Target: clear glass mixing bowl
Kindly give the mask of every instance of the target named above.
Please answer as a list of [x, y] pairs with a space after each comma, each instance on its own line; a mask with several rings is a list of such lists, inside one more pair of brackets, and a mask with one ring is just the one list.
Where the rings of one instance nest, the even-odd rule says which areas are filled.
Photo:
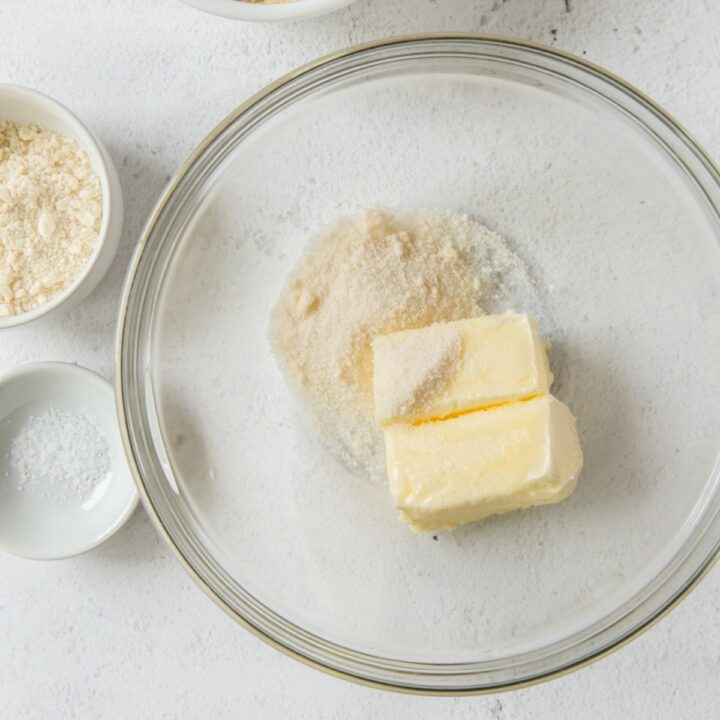
[[[568, 670], [613, 649], [654, 620], [688, 590], [719, 550], [720, 528], [717, 458], [720, 441], [720, 193], [717, 168], [669, 115], [625, 83], [594, 66], [547, 48], [492, 37], [434, 36], [390, 40], [348, 50], [301, 69], [264, 90], [225, 120], [179, 170], [149, 221], [128, 279], [118, 338], [118, 396], [127, 447], [147, 509], [187, 570], [219, 605], [265, 640], [315, 666], [362, 682], [411, 691], [462, 693], [516, 686]], [[392, 208], [445, 207], [469, 212], [506, 237], [529, 269], [532, 309], [551, 342], [557, 393], [577, 414], [586, 464], [576, 494], [559, 505], [513, 513], [439, 535], [414, 535], [396, 519], [386, 487], [347, 469], [322, 446], [299, 410], [272, 356], [267, 339], [268, 315], [309, 236], [336, 218], [378, 205]]]

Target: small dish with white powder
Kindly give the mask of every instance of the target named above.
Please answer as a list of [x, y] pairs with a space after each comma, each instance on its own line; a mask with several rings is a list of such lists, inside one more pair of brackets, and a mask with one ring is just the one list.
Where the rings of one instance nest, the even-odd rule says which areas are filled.
[[122, 194], [118, 177], [109, 155], [99, 140], [66, 108], [43, 94], [16, 85], [0, 84], [0, 330], [69, 310], [87, 296], [105, 274], [117, 250], [122, 228], [123, 212]]
[[23, 366], [0, 378], [0, 549], [31, 559], [59, 559], [79, 554], [100, 544], [122, 526], [136, 506], [138, 497], [123, 451], [115, 412], [113, 389], [107, 381], [86, 369], [63, 363], [38, 363]]

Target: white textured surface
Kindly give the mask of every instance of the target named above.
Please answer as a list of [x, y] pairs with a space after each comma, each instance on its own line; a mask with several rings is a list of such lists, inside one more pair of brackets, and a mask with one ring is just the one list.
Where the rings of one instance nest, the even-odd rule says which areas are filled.
[[[0, 337], [0, 372], [30, 360], [74, 360], [108, 376], [112, 371], [112, 338], [120, 284], [140, 227], [167, 177], [222, 116], [262, 85], [302, 62], [346, 45], [387, 35], [431, 30], [461, 30], [513, 35], [555, 45], [598, 62], [639, 86], [677, 116], [715, 158], [720, 156], [720, 41], [720, 6], [712, 0], [667, 3], [661, 12], [654, 0], [592, 2], [586, 0], [562, 0], [363, 0], [331, 16], [289, 25], [249, 26], [204, 15], [173, 0], [111, 2], [3, 0], [0, 6], [0, 80], [28, 84], [65, 102], [102, 136], [116, 162], [126, 194], [127, 218], [122, 248], [106, 280], [73, 314], [44, 328], [4, 332]], [[717, 717], [720, 660], [720, 571], [715, 570], [677, 610], [630, 646], [588, 668], [548, 684], [494, 697], [462, 699], [405, 698], [347, 684], [306, 668], [272, 650], [235, 625], [208, 601], [174, 560], [140, 510], [123, 531], [87, 556], [50, 565], [0, 557], [0, 718], [91, 717], [235, 717], [358, 718], [408, 715], [420, 718]]]

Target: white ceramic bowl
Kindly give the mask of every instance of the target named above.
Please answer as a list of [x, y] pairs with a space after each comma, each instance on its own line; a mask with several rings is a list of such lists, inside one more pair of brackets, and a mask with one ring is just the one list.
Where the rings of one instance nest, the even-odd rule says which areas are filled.
[[350, 4], [353, 0], [297, 0], [293, 2], [260, 4], [238, 0], [182, 0], [187, 4], [207, 12], [224, 17], [239, 20], [262, 22], [303, 19], [313, 17], [332, 12]]
[[106, 273], [117, 250], [121, 235], [123, 219], [123, 203], [121, 187], [117, 172], [107, 151], [100, 140], [71, 112], [63, 105], [40, 92], [16, 85], [0, 83], [0, 121], [8, 120], [20, 123], [33, 123], [76, 140], [89, 157], [92, 167], [100, 181], [103, 198], [103, 212], [99, 236], [94, 250], [83, 271], [63, 291], [48, 302], [33, 310], [17, 315], [0, 317], [0, 330], [24, 324], [33, 320], [55, 316], [67, 311], [81, 302], [95, 287]]
[[[72, 364], [49, 362], [28, 364], [11, 371], [0, 379], [0, 549], [25, 558], [50, 560], [74, 556], [97, 546], [119, 529], [133, 512], [138, 500], [138, 494], [128, 467], [120, 436], [112, 386], [105, 379], [86, 369]], [[82, 413], [93, 421], [107, 441], [110, 454], [110, 472], [88, 497], [48, 498], [30, 489], [21, 489], [21, 481], [10, 462], [12, 442], [29, 418], [52, 408], [59, 410]]]

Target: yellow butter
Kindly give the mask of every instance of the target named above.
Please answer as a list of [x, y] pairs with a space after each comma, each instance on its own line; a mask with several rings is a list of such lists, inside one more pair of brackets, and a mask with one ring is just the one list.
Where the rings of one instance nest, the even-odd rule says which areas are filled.
[[452, 415], [547, 393], [553, 380], [548, 363], [545, 345], [538, 335], [535, 320], [526, 315], [509, 313], [504, 315], [484, 316], [394, 333], [376, 338], [373, 344], [374, 356], [374, 394], [376, 418], [381, 425], [402, 421], [422, 421], [448, 417]]
[[445, 420], [419, 424], [395, 423], [385, 427], [388, 479], [395, 506], [413, 529], [423, 531], [450, 528], [495, 514], [536, 505], [558, 502], [571, 494], [582, 465], [582, 453], [578, 439], [574, 417], [566, 405], [550, 395], [473, 412]]

